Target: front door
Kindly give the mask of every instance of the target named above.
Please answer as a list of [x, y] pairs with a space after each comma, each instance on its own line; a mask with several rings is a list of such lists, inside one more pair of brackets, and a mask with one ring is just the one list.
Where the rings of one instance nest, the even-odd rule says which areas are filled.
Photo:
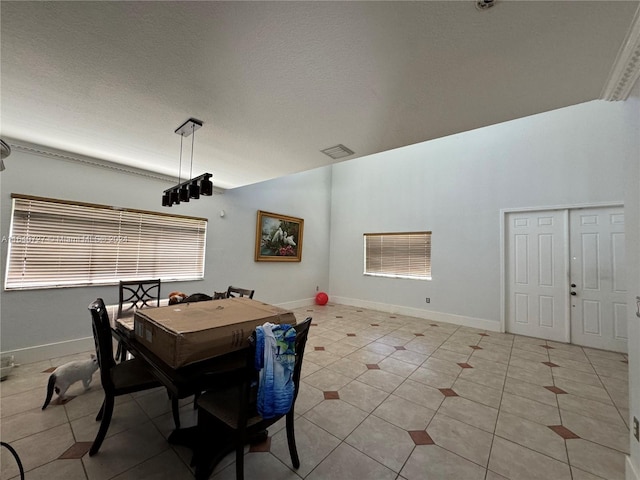
[[506, 291], [507, 331], [518, 334], [563, 342], [569, 342], [568, 307], [569, 292], [568, 287], [566, 234], [567, 220], [567, 210], [550, 210], [513, 213], [507, 214], [505, 231], [506, 235], [507, 266], [506, 271]]
[[627, 352], [627, 321], [624, 213], [622, 207], [587, 208], [509, 213], [505, 219], [505, 242], [507, 257], [505, 276], [506, 324], [508, 332], [596, 348], [622, 352]]
[[627, 323], [624, 215], [622, 208], [618, 207], [579, 209], [570, 211], [571, 305], [571, 343], [602, 349], [623, 352], [627, 352]]

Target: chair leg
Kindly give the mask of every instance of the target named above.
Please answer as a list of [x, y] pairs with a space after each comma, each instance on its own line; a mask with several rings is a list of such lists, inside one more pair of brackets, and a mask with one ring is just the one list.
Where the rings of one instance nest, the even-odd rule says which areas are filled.
[[180, 429], [180, 425], [179, 404], [179, 400], [177, 396], [173, 396], [171, 399], [173, 416], [176, 429]]
[[101, 406], [101, 407], [96, 417], [95, 421], [99, 421], [102, 419], [104, 411], [106, 399], [106, 397], [105, 396], [105, 400]]
[[244, 480], [244, 443], [238, 439], [236, 447], [236, 480]]
[[103, 405], [101, 409], [102, 417], [101, 423], [98, 432], [94, 441], [89, 451], [89, 455], [91, 456], [95, 455], [98, 451], [105, 437], [108, 430], [113, 411], [114, 405], [114, 400], [115, 400], [113, 396], [106, 396]]
[[300, 467], [300, 463], [297, 450], [295, 439], [294, 423], [294, 419], [293, 408], [286, 416], [286, 431], [289, 450], [292, 463], [293, 467], [297, 469]]

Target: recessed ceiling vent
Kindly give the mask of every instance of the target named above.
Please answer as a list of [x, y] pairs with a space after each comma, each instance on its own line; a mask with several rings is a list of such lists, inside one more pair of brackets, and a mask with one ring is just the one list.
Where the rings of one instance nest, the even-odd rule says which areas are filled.
[[487, 10], [494, 6], [496, 2], [496, 0], [477, 0], [476, 3], [476, 8], [479, 10]]
[[354, 154], [354, 151], [353, 151], [341, 144], [337, 145], [320, 151], [333, 159], [338, 159], [346, 157]]

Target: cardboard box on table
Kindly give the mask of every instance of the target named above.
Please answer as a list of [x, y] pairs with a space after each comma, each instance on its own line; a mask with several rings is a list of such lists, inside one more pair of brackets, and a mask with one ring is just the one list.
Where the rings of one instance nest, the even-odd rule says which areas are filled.
[[244, 348], [248, 345], [248, 338], [256, 327], [266, 322], [296, 325], [296, 319], [292, 312], [248, 298], [229, 298], [229, 299], [177, 304], [164, 307], [146, 309], [137, 311], [134, 317], [134, 337], [170, 366], [176, 368]]

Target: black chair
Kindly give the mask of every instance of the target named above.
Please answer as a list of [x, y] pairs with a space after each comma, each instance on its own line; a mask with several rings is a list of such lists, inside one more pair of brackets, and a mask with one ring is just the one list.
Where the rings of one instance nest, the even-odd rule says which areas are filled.
[[254, 294], [255, 290], [252, 290], [229, 286], [227, 290], [227, 298], [243, 297], [245, 296], [249, 298], [250, 299], [252, 299]]
[[[118, 308], [113, 327], [115, 328], [115, 320], [127, 320], [132, 331], [133, 327], [133, 317], [136, 310], [149, 307], [160, 307], [161, 279], [148, 279], [150, 280], [130, 281], [119, 281], [119, 299]], [[115, 359], [119, 361], [126, 359], [127, 350], [124, 344], [119, 341]]]
[[[101, 422], [97, 435], [89, 451], [90, 456], [96, 455], [107, 433], [112, 416], [115, 401], [115, 397], [162, 386], [161, 384], [142, 361], [136, 358], [116, 363], [113, 354], [112, 331], [105, 305], [102, 299], [98, 298], [89, 307], [91, 314], [94, 339], [100, 370], [101, 383], [105, 393], [105, 399], [95, 420]], [[172, 406], [174, 419], [179, 418], [178, 405], [177, 399], [172, 399]]]
[[[198, 400], [198, 426], [217, 424], [229, 431], [231, 442], [223, 444], [222, 452], [218, 452], [217, 460], [235, 448], [236, 454], [236, 480], [244, 479], [244, 445], [254, 438], [266, 439], [265, 429], [286, 415], [286, 432], [292, 464], [297, 469], [300, 465], [294, 434], [294, 407], [299, 389], [301, 369], [311, 318], [309, 316], [305, 321], [295, 326], [296, 332], [295, 348], [296, 356], [293, 377], [295, 388], [294, 398], [290, 410], [285, 414], [267, 419], [260, 417], [256, 410], [256, 398], [257, 392], [256, 383], [257, 373], [254, 366], [255, 349], [249, 347], [245, 369], [238, 374], [236, 384], [203, 393]], [[211, 455], [203, 451], [200, 456], [209, 460], [208, 465], [196, 464], [196, 478], [208, 478], [215, 466], [211, 464]]]
[[120, 281], [119, 286], [119, 302], [117, 318], [123, 318], [128, 316], [132, 316], [136, 309], [151, 307], [156, 307], [160, 305], [161, 279], [149, 279], [151, 280], [131, 281]]

